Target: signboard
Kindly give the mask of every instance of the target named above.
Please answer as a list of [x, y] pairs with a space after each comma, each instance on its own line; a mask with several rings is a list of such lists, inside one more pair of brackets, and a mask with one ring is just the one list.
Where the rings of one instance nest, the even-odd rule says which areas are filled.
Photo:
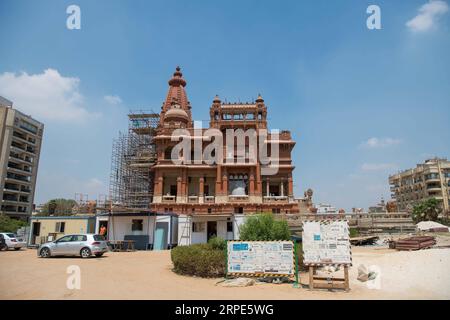
[[303, 221], [303, 228], [302, 244], [303, 250], [303, 261], [304, 265], [313, 265], [336, 264], [351, 265], [352, 261], [348, 222], [344, 220], [323, 220], [321, 221]]
[[294, 275], [295, 270], [294, 249], [294, 245], [292, 241], [229, 241], [227, 244], [227, 274], [244, 274], [248, 276], [289, 276]]

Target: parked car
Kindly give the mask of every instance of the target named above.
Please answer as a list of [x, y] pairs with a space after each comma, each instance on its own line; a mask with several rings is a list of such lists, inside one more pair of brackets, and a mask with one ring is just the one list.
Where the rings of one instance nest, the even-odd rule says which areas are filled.
[[9, 249], [12, 249], [19, 250], [24, 247], [26, 246], [26, 242], [25, 242], [21, 239], [17, 238], [17, 236], [13, 233], [0, 233], [3, 237], [8, 250]]
[[71, 235], [66, 235], [54, 241], [45, 243], [40, 245], [37, 250], [38, 256], [45, 258], [53, 256], [80, 256], [83, 258], [87, 258], [93, 255], [99, 257], [109, 250], [104, 237], [97, 234], [69, 234]]

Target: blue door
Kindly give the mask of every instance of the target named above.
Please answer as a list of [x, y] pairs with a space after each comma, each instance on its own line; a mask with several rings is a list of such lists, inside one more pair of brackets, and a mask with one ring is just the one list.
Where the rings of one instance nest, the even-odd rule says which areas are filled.
[[157, 222], [156, 225], [154, 239], [154, 244], [153, 249], [156, 250], [163, 250], [167, 249], [167, 243], [168, 223], [166, 222]]

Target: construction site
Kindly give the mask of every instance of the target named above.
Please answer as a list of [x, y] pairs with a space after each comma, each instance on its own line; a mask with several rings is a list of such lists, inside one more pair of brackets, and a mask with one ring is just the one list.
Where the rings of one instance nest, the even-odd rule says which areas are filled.
[[153, 197], [154, 175], [152, 167], [156, 162], [156, 147], [154, 139], [159, 121], [159, 114], [149, 111], [135, 111], [128, 114], [129, 121], [128, 132], [124, 133], [120, 132], [118, 137], [113, 142], [111, 162], [110, 189], [110, 199], [109, 203], [111, 211], [126, 211], [130, 212], [148, 210]]

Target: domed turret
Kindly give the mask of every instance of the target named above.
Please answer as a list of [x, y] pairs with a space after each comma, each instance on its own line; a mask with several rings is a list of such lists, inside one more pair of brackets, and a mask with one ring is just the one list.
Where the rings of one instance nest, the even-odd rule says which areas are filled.
[[189, 121], [189, 117], [187, 113], [182, 109], [178, 106], [178, 107], [175, 105], [165, 113], [164, 120], [169, 120], [182, 121], [186, 122]]

